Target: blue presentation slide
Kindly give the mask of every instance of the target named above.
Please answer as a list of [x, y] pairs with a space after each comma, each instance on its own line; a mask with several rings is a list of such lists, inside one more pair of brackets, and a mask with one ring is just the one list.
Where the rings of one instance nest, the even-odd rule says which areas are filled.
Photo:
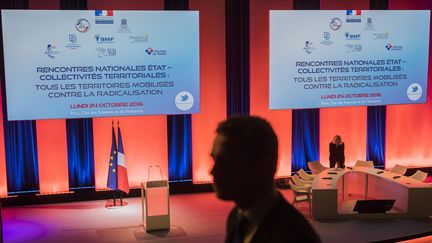
[[66, 11], [56, 10], [1, 10], [4, 51], [7, 111], [7, 120], [23, 120], [147, 115], [162, 114], [190, 114], [199, 112], [200, 105], [199, 88], [199, 16], [197, 11], [127, 11], [105, 10]]
[[336, 11], [270, 11], [270, 86], [269, 103], [270, 109], [294, 109], [351, 106], [369, 106], [393, 104], [408, 104], [425, 103], [427, 99], [427, 90], [430, 14], [430, 10], [410, 11], [340, 10]]

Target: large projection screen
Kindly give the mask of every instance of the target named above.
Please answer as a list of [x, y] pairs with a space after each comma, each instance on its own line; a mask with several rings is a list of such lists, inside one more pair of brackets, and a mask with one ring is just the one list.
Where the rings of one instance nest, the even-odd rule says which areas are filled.
[[160, 114], [189, 114], [199, 112], [200, 103], [199, 90], [199, 19], [198, 11], [133, 11], [99, 10], [72, 11], [34, 10], [1, 10], [4, 54], [7, 113], [8, 120], [26, 120], [41, 119], [147, 115]]
[[412, 11], [376, 11], [351, 10], [341, 11], [270, 11], [270, 109], [293, 109], [350, 106], [363, 106], [397, 104], [407, 104], [426, 103], [427, 90], [430, 14], [430, 10]]

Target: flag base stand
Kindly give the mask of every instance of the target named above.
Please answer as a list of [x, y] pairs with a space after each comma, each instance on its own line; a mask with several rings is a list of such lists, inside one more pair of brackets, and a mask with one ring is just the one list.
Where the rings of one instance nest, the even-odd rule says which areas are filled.
[[[123, 194], [125, 194], [121, 191], [113, 191], [113, 198], [112, 200], [110, 199], [106, 201], [105, 208], [117, 208], [125, 206], [127, 206], [129, 203], [123, 199]], [[117, 199], [116, 194], [119, 194], [120, 196], [120, 198], [118, 198]]]
[[114, 199], [110, 199], [106, 201], [105, 208], [112, 209], [116, 208], [120, 208], [128, 205], [129, 203], [123, 199], [121, 203], [121, 199], [116, 199], [115, 204], [113, 200]]

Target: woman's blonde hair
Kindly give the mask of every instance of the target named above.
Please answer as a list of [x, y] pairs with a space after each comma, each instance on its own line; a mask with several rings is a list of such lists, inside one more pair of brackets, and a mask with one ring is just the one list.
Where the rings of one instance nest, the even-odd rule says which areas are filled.
[[333, 139], [333, 142], [336, 144], [341, 144], [342, 143], [342, 139], [340, 135], [335, 135]]

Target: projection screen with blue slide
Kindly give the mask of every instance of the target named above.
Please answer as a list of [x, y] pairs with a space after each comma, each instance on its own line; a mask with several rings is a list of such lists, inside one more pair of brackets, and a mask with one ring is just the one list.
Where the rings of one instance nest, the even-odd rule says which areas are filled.
[[147, 115], [160, 114], [189, 114], [199, 112], [200, 103], [199, 90], [199, 17], [197, 11], [133, 11], [99, 10], [72, 11], [50, 10], [1, 10], [4, 54], [7, 113], [8, 120], [26, 120], [41, 119]]
[[346, 11], [270, 11], [270, 98], [269, 103], [270, 109], [294, 109], [347, 106], [368, 106], [394, 104], [408, 104], [425, 103], [427, 98], [428, 61], [429, 47], [430, 10], [405, 11], [344, 10]]

